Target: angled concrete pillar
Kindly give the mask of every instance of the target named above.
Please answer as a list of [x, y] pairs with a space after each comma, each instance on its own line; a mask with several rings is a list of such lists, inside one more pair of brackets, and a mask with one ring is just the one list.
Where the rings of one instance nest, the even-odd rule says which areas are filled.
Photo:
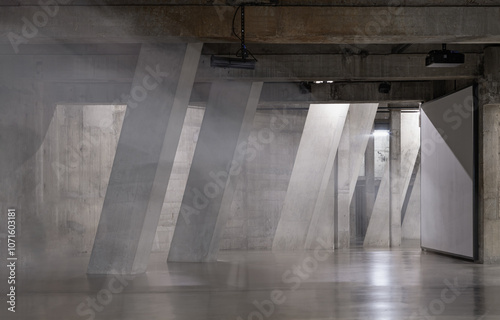
[[351, 164], [350, 140], [351, 132], [350, 128], [351, 118], [352, 117], [351, 112], [349, 112], [347, 118], [339, 145], [337, 156], [337, 161], [338, 167], [337, 171], [336, 206], [334, 211], [335, 219], [335, 230], [334, 234], [335, 242], [335, 248], [345, 248], [349, 247], [350, 239], [350, 190], [351, 176], [350, 178], [352, 162]]
[[411, 193], [409, 196], [408, 202], [403, 219], [402, 230], [402, 238], [405, 239], [416, 240], [420, 239], [420, 171], [417, 167], [417, 173], [411, 189]]
[[385, 167], [384, 172], [375, 201], [363, 244], [366, 247], [389, 247], [390, 243], [390, 236], [389, 234], [390, 230], [389, 226], [390, 222], [389, 220], [390, 210], [390, 182], [389, 176], [390, 172], [389, 167], [389, 160]]
[[350, 127], [350, 156], [351, 160], [350, 173], [350, 187], [349, 198], [352, 200], [356, 185], [367, 146], [370, 140], [373, 141], [373, 137], [371, 134], [379, 104], [373, 103], [366, 103], [364, 104], [351, 104], [349, 109], [350, 119], [349, 125]]
[[[368, 141], [367, 147], [365, 153], [365, 177], [366, 181], [365, 186], [365, 215], [363, 220], [364, 224], [363, 229], [365, 234], [372, 213], [375, 201], [376, 196], [375, 179], [375, 157], [374, 138], [372, 134], [371, 134]], [[373, 133], [373, 127], [371, 131]]]
[[244, 162], [249, 156], [245, 151], [248, 144], [246, 141], [253, 121], [262, 86], [262, 82], [213, 82], [191, 167], [181, 207], [168, 257], [168, 262], [200, 262], [215, 261], [219, 245], [221, 230], [224, 226], [234, 190], [231, 176], [238, 175]]
[[119, 141], [88, 268], [88, 273], [93, 274], [124, 273], [128, 274], [145, 272], [157, 225], [180, 134], [201, 52], [202, 44], [170, 44], [166, 45], [143, 45], [140, 53]]
[[339, 146], [338, 159], [338, 182], [337, 209], [335, 213], [337, 218], [336, 230], [335, 235], [336, 241], [335, 248], [344, 248], [349, 247], [350, 239], [350, 208], [352, 199], [356, 186], [363, 159], [375, 118], [376, 113], [378, 108], [378, 104], [351, 104], [349, 110], [349, 114]]
[[[419, 204], [417, 209], [415, 205], [415, 197], [417, 197], [420, 192], [415, 190], [415, 182], [411, 187], [410, 184], [413, 175], [419, 173], [420, 160], [417, 164], [418, 155], [420, 148], [420, 114], [416, 112], [406, 112], [401, 114], [401, 173], [400, 180], [401, 186], [399, 192], [399, 198], [402, 226], [406, 219], [403, 215], [403, 208], [410, 209], [410, 212], [418, 217], [411, 216], [410, 219], [420, 219]], [[407, 238], [402, 229], [401, 234], [401, 238]], [[413, 205], [409, 207], [409, 201], [412, 196], [414, 201], [410, 203]], [[415, 236], [413, 232], [412, 232], [412, 240]], [[417, 184], [420, 182], [418, 181], [413, 177]], [[418, 225], [418, 230], [420, 229]]]
[[391, 110], [390, 125], [391, 130], [390, 139], [390, 155], [389, 159], [390, 171], [390, 219], [389, 217], [390, 225], [390, 247], [397, 247], [401, 245], [401, 191], [403, 183], [401, 173], [401, 110]]
[[[306, 246], [306, 239], [313, 216], [314, 210], [319, 197], [324, 197], [327, 191], [333, 167], [333, 163], [349, 106], [348, 104], [319, 104], [310, 106], [293, 169], [283, 207], [273, 243], [273, 250], [303, 250]], [[333, 228], [332, 221], [328, 221], [323, 224], [326, 230]], [[317, 226], [321, 220], [319, 219], [313, 223]]]
[[[237, 175], [239, 172], [239, 168], [246, 160], [247, 155], [244, 149], [248, 142], [247, 141], [251, 132], [256, 110], [259, 100], [263, 85], [263, 82], [257, 82], [252, 85], [252, 88], [248, 98], [247, 107], [241, 127], [237, 142], [237, 146], [241, 148], [234, 153], [233, 162], [235, 165], [233, 169]], [[237, 180], [229, 176], [225, 187], [217, 220], [209, 251], [211, 256], [217, 257], [216, 256], [219, 250], [220, 242], [224, 229], [231, 214], [231, 208], [234, 192], [237, 187]], [[264, 133], [265, 129], [259, 132]], [[251, 140], [250, 143], [254, 143]]]

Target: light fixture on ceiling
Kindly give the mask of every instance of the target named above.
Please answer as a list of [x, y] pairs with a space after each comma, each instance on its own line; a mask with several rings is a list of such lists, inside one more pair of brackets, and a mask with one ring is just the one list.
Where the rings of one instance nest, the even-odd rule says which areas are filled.
[[465, 59], [465, 55], [457, 51], [451, 51], [446, 49], [446, 44], [442, 44], [442, 50], [433, 50], [429, 52], [426, 58], [426, 67], [456, 67], [464, 64]]
[[[254, 70], [256, 65], [257, 60], [247, 48], [245, 42], [245, 5], [240, 5], [236, 10], [233, 17], [232, 24], [232, 33], [240, 40], [241, 44], [240, 48], [236, 54], [236, 58], [232, 57], [219, 57], [212, 55], [211, 58], [211, 67], [228, 68], [247, 69]], [[241, 36], [237, 35], [234, 29], [234, 23], [238, 10], [240, 11], [241, 15]], [[253, 59], [248, 58], [250, 55]]]

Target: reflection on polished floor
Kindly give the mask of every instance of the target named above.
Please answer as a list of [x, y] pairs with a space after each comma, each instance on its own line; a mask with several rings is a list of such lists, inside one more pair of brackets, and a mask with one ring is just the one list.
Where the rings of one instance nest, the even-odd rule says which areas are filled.
[[221, 252], [219, 261], [215, 263], [165, 263], [165, 255], [152, 254], [149, 272], [133, 277], [101, 276], [86, 276], [85, 271], [88, 256], [56, 261], [41, 262], [35, 272], [20, 274], [18, 278], [22, 281], [18, 288], [18, 303], [16, 315], [7, 314], [5, 307], [0, 312], [0, 319], [104, 319], [108, 320], [173, 319], [191, 320], [204, 319], [230, 320], [285, 319], [372, 319], [383, 320], [428, 319], [446, 320], [475, 319], [500, 319], [500, 266], [488, 266], [476, 264], [414, 249], [404, 248], [397, 250], [372, 250], [353, 248], [348, 250], [295, 253], [251, 252]]

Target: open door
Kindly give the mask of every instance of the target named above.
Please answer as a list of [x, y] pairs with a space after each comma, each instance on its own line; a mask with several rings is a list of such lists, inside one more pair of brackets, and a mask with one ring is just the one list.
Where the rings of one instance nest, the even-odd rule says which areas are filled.
[[471, 86], [455, 93], [421, 105], [421, 247], [427, 249], [474, 260], [477, 260], [477, 115], [475, 88]]

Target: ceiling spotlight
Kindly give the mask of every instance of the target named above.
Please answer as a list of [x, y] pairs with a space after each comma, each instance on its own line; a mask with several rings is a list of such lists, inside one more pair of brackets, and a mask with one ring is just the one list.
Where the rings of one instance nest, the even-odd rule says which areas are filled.
[[429, 52], [426, 58], [426, 67], [456, 67], [463, 64], [465, 59], [464, 54], [460, 53], [457, 51], [451, 51], [446, 49], [446, 44], [442, 44], [442, 50], [433, 50]]

